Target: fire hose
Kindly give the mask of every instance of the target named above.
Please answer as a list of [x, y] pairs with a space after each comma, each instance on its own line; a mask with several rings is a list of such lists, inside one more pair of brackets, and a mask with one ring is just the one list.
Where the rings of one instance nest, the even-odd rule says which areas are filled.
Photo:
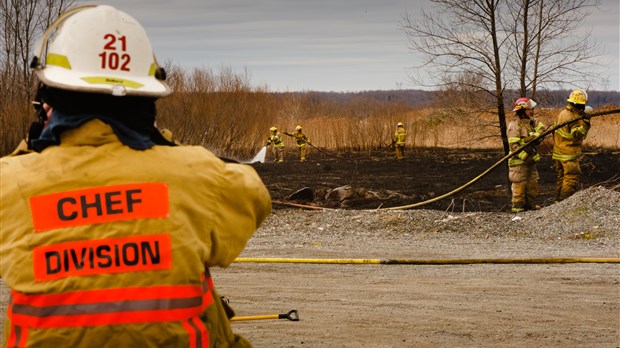
[[404, 210], [418, 207], [435, 202], [453, 195], [460, 192], [479, 180], [500, 165], [509, 159], [515, 156], [528, 147], [536, 143], [538, 139], [542, 140], [547, 135], [552, 133], [556, 130], [569, 124], [584, 118], [589, 118], [612, 114], [620, 113], [620, 109], [614, 109], [590, 114], [555, 125], [534, 138], [530, 142], [526, 143], [514, 151], [509, 153], [479, 175], [460, 187], [447, 193], [428, 200], [412, 204], [402, 206], [381, 208], [376, 210]]
[[620, 258], [491, 258], [469, 259], [377, 259], [320, 259], [288, 258], [236, 258], [233, 262], [242, 263], [294, 263], [317, 264], [369, 264], [392, 265], [444, 265], [467, 264], [555, 264], [578, 263], [620, 263]]
[[[519, 154], [520, 152], [538, 142], [539, 139], [541, 142], [544, 137], [552, 133], [556, 130], [571, 123], [587, 117], [588, 118], [620, 113], [620, 109], [613, 109], [615, 110], [610, 110], [593, 113], [588, 113], [587, 115], [555, 125], [534, 138], [529, 142], [523, 145], [514, 151], [506, 155], [486, 170], [465, 184], [451, 191], [444, 194], [425, 201], [420, 202], [407, 205], [391, 207], [378, 208], [375, 210], [403, 210], [415, 208], [439, 201], [462, 191], [470, 186], [485, 176], [497, 167], [509, 159]], [[271, 203], [309, 209], [332, 210], [329, 208], [325, 208], [309, 205], [298, 204], [289, 202], [279, 201], [274, 201]]]

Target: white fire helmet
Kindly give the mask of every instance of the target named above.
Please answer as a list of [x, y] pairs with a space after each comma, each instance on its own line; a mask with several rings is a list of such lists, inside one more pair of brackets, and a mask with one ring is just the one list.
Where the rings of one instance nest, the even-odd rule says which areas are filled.
[[536, 107], [537, 103], [533, 100], [529, 98], [525, 97], [516, 100], [514, 109], [512, 110], [515, 111], [529, 109], [533, 109]]
[[144, 29], [137, 20], [125, 13], [107, 5], [77, 7], [62, 14], [47, 30], [42, 38], [39, 52], [34, 53], [39, 55], [34, 58], [32, 65], [39, 80], [46, 85], [55, 88], [76, 91], [107, 94], [118, 96], [131, 95], [153, 97], [162, 97], [172, 94], [171, 89], [164, 83], [165, 73], [158, 65], [148, 37]]

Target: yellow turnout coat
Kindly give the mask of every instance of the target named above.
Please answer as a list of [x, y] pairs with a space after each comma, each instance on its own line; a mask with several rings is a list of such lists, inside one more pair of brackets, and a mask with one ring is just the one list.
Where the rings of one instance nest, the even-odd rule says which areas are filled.
[[210, 347], [249, 346], [249, 342], [233, 333], [209, 272], [209, 267], [229, 265], [242, 251], [250, 237], [270, 212], [271, 204], [268, 192], [253, 168], [247, 165], [225, 163], [203, 148], [195, 146], [156, 146], [145, 151], [134, 150], [122, 144], [109, 126], [98, 120], [92, 120], [78, 128], [64, 131], [60, 145], [48, 147], [43, 152], [1, 158], [1, 204], [0, 277], [13, 290], [3, 333], [3, 346], [86, 347]]

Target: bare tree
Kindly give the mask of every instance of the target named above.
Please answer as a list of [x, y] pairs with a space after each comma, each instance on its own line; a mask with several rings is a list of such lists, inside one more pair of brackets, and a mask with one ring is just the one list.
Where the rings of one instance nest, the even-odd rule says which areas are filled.
[[76, 1], [72, 0], [2, 0], [0, 6], [0, 14], [2, 31], [0, 35], [0, 67], [2, 71], [3, 83], [2, 96], [17, 96], [30, 95], [31, 91], [32, 73], [29, 67], [33, 54], [35, 39], [42, 34], [55, 18], [70, 7]]
[[575, 29], [577, 24], [583, 21], [599, 4], [600, 0], [510, 0], [508, 4], [508, 13], [512, 15], [513, 23], [512, 27], [507, 25], [505, 29], [512, 32], [512, 40], [518, 60], [514, 66], [514, 74], [518, 79], [520, 96], [526, 96], [530, 90], [532, 98], [536, 97], [536, 92], [539, 86], [553, 88], [560, 88], [565, 85], [582, 85], [591, 75], [596, 64], [595, 59], [599, 50], [595, 41], [589, 39], [588, 33], [578, 34]]
[[[423, 61], [413, 69], [412, 80], [420, 85], [437, 87], [444, 89], [460, 90], [465, 85], [469, 91], [478, 91], [476, 105], [482, 109], [495, 106], [497, 113], [504, 152], [509, 151], [506, 133], [506, 119], [504, 97], [508, 89], [517, 88], [523, 97], [531, 90], [534, 95], [537, 87], [544, 86], [556, 87], [583, 79], [593, 72], [585, 67], [592, 63], [595, 51], [590, 42], [574, 37], [577, 24], [589, 14], [588, 10], [598, 5], [599, 0], [431, 0], [436, 6], [432, 12], [423, 11], [418, 23], [405, 11], [402, 27], [407, 37], [410, 49], [422, 54]], [[472, 103], [466, 106], [471, 109]]]
[[[507, 51], [508, 42], [500, 27], [501, 0], [432, 0], [438, 7], [436, 12], [422, 12], [421, 22], [415, 22], [407, 12], [403, 16], [404, 21], [402, 26], [412, 50], [422, 53], [425, 60], [416, 68], [427, 73], [419, 77], [412, 75], [412, 79], [422, 85], [458, 90], [464, 82], [468, 89], [481, 93], [475, 104], [479, 107], [495, 103], [498, 112], [501, 134], [504, 150], [508, 151], [504, 105], [504, 86], [502, 76], [507, 58], [503, 51]], [[423, 83], [421, 79], [430, 79], [432, 83]], [[464, 76], [477, 76], [477, 78], [461, 78]], [[473, 106], [475, 102], [471, 101], [468, 107]]]
[[60, 14], [74, 4], [75, 0], [0, 0], [0, 123], [2, 127], [2, 133], [0, 137], [0, 150], [4, 153], [13, 148], [25, 133], [30, 121], [25, 115], [29, 112], [28, 105], [33, 93], [33, 76], [30, 67], [35, 41]]

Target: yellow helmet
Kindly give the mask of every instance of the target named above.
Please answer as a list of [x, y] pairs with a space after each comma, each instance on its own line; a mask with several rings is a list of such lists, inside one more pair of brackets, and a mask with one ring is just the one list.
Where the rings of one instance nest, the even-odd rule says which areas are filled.
[[270, 131], [274, 132], [278, 130], [277, 129], [274, 125], [274, 127], [272, 127], [271, 126]]
[[302, 130], [302, 127], [299, 125], [297, 125], [296, 128], [297, 131]]
[[153, 97], [162, 97], [171, 94], [172, 90], [164, 83], [165, 73], [156, 61], [148, 36], [140, 23], [129, 15], [110, 6], [103, 5], [91, 6], [87, 5], [70, 10], [60, 15], [56, 21], [49, 26], [41, 41], [40, 49], [32, 63], [35, 75], [47, 86], [74, 91], [108, 94], [118, 96], [131, 95]]
[[588, 97], [586, 92], [582, 90], [574, 90], [570, 95], [568, 99], [567, 100], [568, 102], [576, 104], [585, 105], [587, 101]]
[[403, 123], [402, 122], [398, 122], [397, 127], [404, 127]]

